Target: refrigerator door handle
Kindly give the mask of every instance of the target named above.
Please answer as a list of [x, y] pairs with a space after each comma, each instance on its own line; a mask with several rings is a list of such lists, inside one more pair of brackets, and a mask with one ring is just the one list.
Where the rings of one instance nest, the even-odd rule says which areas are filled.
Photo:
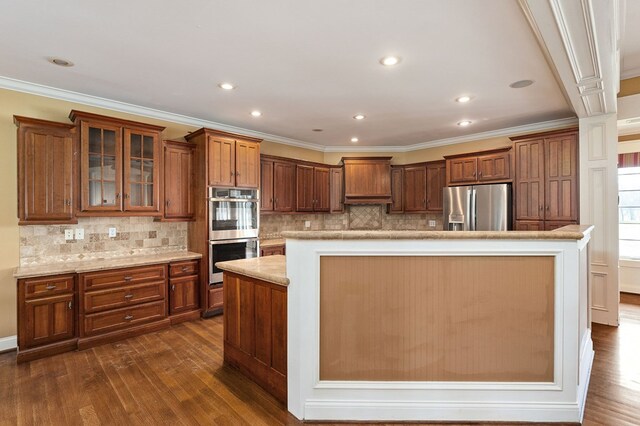
[[469, 230], [474, 231], [476, 230], [476, 220], [477, 222], [476, 213], [476, 192], [474, 187], [471, 187], [468, 191], [468, 197], [469, 197], [467, 205], [468, 205], [467, 219]]

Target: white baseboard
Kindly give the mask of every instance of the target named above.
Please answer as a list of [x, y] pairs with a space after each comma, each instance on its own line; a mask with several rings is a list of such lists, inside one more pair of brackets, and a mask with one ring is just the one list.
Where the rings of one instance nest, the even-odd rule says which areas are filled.
[[1, 338], [0, 339], [0, 352], [4, 352], [10, 350], [16, 349], [17, 347], [17, 337], [18, 336], [14, 335], [13, 336], [9, 336]]
[[577, 403], [563, 403], [543, 402], [539, 403], [487, 402], [452, 403], [442, 402], [404, 402], [372, 400], [368, 401], [309, 401], [305, 402], [304, 413], [305, 420], [314, 420], [331, 421], [335, 420], [358, 421], [411, 421], [427, 419], [431, 421], [500, 421], [509, 422], [513, 421], [538, 422], [579, 422], [581, 418], [581, 410]]

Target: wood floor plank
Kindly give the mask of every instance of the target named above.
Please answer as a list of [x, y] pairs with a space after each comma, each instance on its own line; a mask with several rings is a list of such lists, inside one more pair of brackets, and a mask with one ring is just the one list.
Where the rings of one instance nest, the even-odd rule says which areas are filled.
[[[302, 425], [281, 404], [261, 388], [234, 369], [223, 365], [223, 325], [222, 316], [209, 319], [183, 323], [166, 330], [92, 348], [84, 351], [67, 353], [19, 365], [15, 364], [15, 353], [0, 354], [0, 425], [188, 425]], [[620, 328], [593, 325], [593, 336], [596, 353], [585, 410], [584, 425], [640, 425], [640, 295], [621, 294]]]

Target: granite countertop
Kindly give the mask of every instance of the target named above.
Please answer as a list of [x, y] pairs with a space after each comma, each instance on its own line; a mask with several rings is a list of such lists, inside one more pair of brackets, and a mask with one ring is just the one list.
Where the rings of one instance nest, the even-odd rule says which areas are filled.
[[290, 280], [286, 277], [286, 267], [285, 256], [279, 255], [272, 256], [260, 257], [255, 258], [235, 260], [231, 261], [218, 262], [214, 265], [222, 270], [236, 273], [276, 284], [287, 286]]
[[456, 239], [489, 239], [518, 240], [581, 240], [593, 230], [593, 225], [570, 225], [551, 231], [399, 231], [395, 230], [385, 231], [288, 231], [282, 232], [282, 236], [287, 239], [314, 240], [360, 240], [364, 239], [381, 240], [396, 239], [401, 240]]
[[13, 276], [17, 279], [41, 276], [46, 276], [73, 273], [79, 273], [148, 265], [201, 258], [202, 254], [186, 251], [179, 251], [155, 254], [127, 256], [121, 257], [89, 259], [73, 262], [61, 262], [53, 264], [44, 264], [19, 267], [14, 270]]
[[270, 239], [260, 239], [260, 246], [263, 247], [269, 247], [276, 246], [285, 245], [285, 239], [283, 238], [272, 238]]

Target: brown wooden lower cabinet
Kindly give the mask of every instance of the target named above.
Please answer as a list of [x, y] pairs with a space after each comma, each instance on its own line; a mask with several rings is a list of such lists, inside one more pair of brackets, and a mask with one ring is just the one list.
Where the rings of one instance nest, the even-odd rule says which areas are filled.
[[[200, 310], [198, 294], [200, 286], [199, 259], [171, 263], [64, 275], [27, 278], [18, 280], [18, 363], [66, 351], [85, 348], [161, 329], [178, 322], [199, 318]], [[220, 305], [222, 305], [222, 293], [220, 293]]]
[[276, 255], [285, 255], [285, 247], [284, 243], [279, 245], [273, 245], [266, 247], [260, 249], [260, 256], [262, 257]]
[[577, 224], [577, 222], [571, 221], [531, 221], [517, 220], [515, 223], [515, 230], [524, 231], [548, 231], [563, 227], [569, 225]]
[[224, 272], [224, 362], [237, 368], [265, 389], [280, 401], [286, 404], [287, 394], [287, 287], [228, 272]]
[[223, 309], [223, 289], [220, 285], [216, 285], [218, 286], [209, 287], [208, 292], [208, 302], [207, 311], [215, 311]]
[[519, 220], [515, 222], [515, 230], [522, 231], [533, 231], [544, 230], [544, 221], [521, 221]]

